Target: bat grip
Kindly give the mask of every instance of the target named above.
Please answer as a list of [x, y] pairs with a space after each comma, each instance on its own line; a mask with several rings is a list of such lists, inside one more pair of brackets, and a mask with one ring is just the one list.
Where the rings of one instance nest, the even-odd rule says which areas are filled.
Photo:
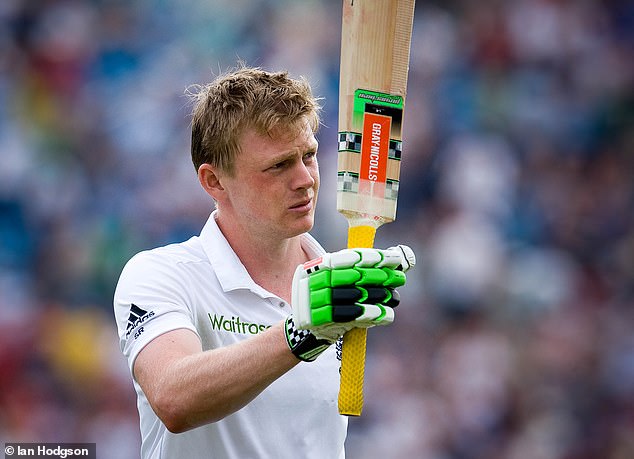
[[[366, 348], [367, 328], [356, 328], [345, 333], [343, 340], [341, 358], [340, 387], [338, 399], [339, 414], [353, 416], [360, 416], [363, 406], [363, 390]], [[360, 226], [350, 226], [348, 233], [348, 248], [369, 248], [373, 247], [376, 231], [376, 227], [362, 225]]]

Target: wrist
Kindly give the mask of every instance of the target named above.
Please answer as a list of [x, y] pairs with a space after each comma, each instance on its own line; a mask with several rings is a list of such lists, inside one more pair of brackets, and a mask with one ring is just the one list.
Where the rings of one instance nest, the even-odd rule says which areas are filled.
[[333, 343], [329, 340], [317, 338], [311, 331], [297, 328], [292, 315], [289, 315], [285, 321], [284, 328], [287, 344], [292, 353], [300, 360], [308, 362], [312, 362]]

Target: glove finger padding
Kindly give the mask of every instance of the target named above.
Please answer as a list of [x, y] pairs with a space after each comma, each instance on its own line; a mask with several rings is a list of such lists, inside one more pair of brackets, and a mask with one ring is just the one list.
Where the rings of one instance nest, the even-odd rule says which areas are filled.
[[[397, 291], [391, 288], [379, 287], [338, 287], [334, 288], [322, 288], [310, 292], [310, 299], [312, 314], [312, 323], [316, 326], [331, 322], [348, 322], [353, 320], [364, 321], [361, 316], [373, 317], [376, 325], [381, 324], [384, 320], [391, 322], [390, 317], [384, 317], [385, 314], [389, 314], [383, 307], [394, 308], [400, 303], [400, 297]], [[369, 306], [378, 306], [379, 311]]]
[[298, 327], [333, 336], [333, 331], [341, 335], [351, 328], [358, 327], [364, 328], [392, 323], [394, 319], [393, 308], [399, 304], [400, 297], [396, 289], [406, 283], [405, 271], [414, 266], [415, 258], [410, 248], [406, 246], [399, 246], [383, 250], [379, 249], [347, 249], [326, 255], [298, 266], [294, 276], [292, 290], [292, 304]]

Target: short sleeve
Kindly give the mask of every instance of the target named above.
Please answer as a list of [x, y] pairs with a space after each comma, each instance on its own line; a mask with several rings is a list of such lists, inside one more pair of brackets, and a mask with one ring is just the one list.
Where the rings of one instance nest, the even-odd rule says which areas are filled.
[[185, 328], [197, 333], [188, 304], [185, 283], [177, 268], [177, 264], [168, 257], [152, 251], [138, 253], [127, 263], [122, 272], [114, 294], [114, 312], [118, 330], [120, 348], [127, 360], [131, 373], [137, 355], [147, 344], [160, 335], [173, 330]]

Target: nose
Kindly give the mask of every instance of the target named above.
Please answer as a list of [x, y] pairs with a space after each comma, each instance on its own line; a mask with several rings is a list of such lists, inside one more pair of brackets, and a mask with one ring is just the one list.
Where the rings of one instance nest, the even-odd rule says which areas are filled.
[[314, 166], [305, 164], [305, 163], [299, 160], [294, 177], [293, 189], [308, 189], [313, 188], [315, 184], [318, 176], [318, 170]]

